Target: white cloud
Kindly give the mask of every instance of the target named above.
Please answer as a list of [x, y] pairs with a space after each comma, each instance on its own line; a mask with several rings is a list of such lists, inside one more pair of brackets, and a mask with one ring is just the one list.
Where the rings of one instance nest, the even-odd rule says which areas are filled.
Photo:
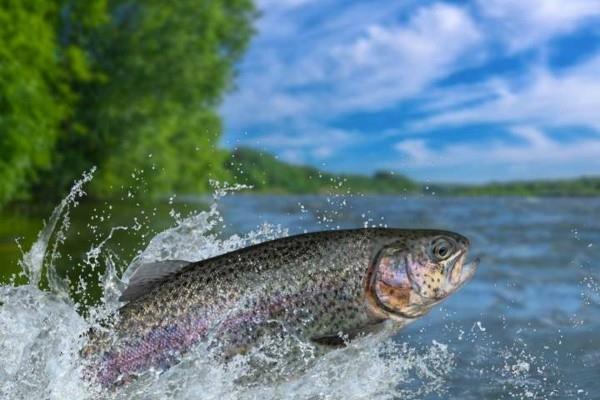
[[410, 163], [417, 165], [421, 165], [424, 163], [430, 163], [432, 160], [432, 152], [428, 148], [425, 140], [419, 139], [408, 139], [397, 143], [394, 147], [396, 150], [400, 152], [407, 158]]
[[[279, 42], [272, 48], [265, 46], [264, 53], [256, 57], [255, 64], [247, 67], [254, 73], [240, 84], [240, 90], [227, 99], [224, 111], [233, 128], [246, 125], [283, 122], [287, 119], [308, 121], [327, 120], [343, 113], [384, 108], [424, 91], [437, 80], [445, 77], [458, 68], [468, 65], [468, 60], [478, 55], [482, 38], [477, 26], [463, 8], [442, 3], [435, 3], [429, 6], [419, 8], [404, 22], [388, 23], [366, 19], [353, 26], [351, 35], [336, 30], [320, 32], [325, 37], [313, 37], [313, 42], [299, 43], [300, 48], [286, 48], [286, 43]], [[304, 33], [299, 25], [282, 37], [298, 35], [312, 36], [310, 29]]]
[[530, 126], [518, 126], [511, 129], [512, 138], [521, 140], [511, 142], [496, 140], [490, 142], [468, 143], [458, 143], [439, 148], [431, 148], [425, 139], [411, 139], [398, 142], [395, 147], [402, 157], [399, 165], [404, 168], [415, 168], [436, 166], [436, 168], [471, 167], [475, 169], [487, 166], [494, 166], [502, 172], [502, 168], [524, 168], [525, 173], [530, 167], [545, 168], [548, 175], [552, 176], [557, 173], [552, 167], [572, 163], [586, 165], [588, 172], [596, 172], [600, 166], [600, 138], [588, 138], [564, 142], [555, 140], [542, 131]]
[[[490, 100], [477, 103], [468, 107], [458, 107], [412, 123], [416, 129], [427, 129], [451, 125], [455, 126], [482, 123], [532, 124], [547, 127], [584, 126], [600, 130], [600, 54], [594, 58], [562, 72], [554, 73], [543, 67], [539, 67], [530, 72], [526, 84], [519, 84], [496, 78], [489, 81], [487, 86]], [[450, 106], [453, 95], [451, 88], [445, 94], [437, 93], [447, 98]]]
[[334, 107], [345, 111], [349, 109], [377, 109], [418, 94], [437, 80], [447, 76], [458, 68], [466, 66], [469, 58], [467, 53], [471, 51], [476, 53], [482, 39], [480, 32], [468, 14], [461, 8], [440, 3], [418, 10], [405, 25], [388, 26], [376, 25], [369, 27], [362, 36], [348, 45], [341, 45], [333, 49], [333, 58], [338, 60], [336, 68], [337, 97]]
[[503, 40], [512, 52], [542, 44], [554, 37], [574, 31], [587, 22], [591, 22], [600, 17], [600, 2], [595, 0], [479, 0], [477, 4], [479, 10], [493, 34]]
[[[398, 3], [376, 2], [372, 4], [306, 0], [263, 0], [258, 4], [265, 14], [259, 21], [259, 34], [243, 70], [243, 79], [239, 84], [239, 91], [227, 98], [223, 110], [230, 129], [239, 129], [249, 125], [287, 123], [289, 119], [306, 122], [325, 121], [346, 113], [383, 109], [420, 96], [435, 88], [436, 82], [459, 70], [489, 59], [490, 43], [498, 41], [506, 44], [510, 52], [538, 46], [553, 38], [579, 29], [587, 22], [600, 21], [600, 0], [479, 0], [471, 7], [462, 7], [441, 2], [431, 3], [427, 6], [409, 1]], [[555, 84], [549, 72], [547, 82], [542, 72], [534, 77], [540, 85], [534, 89], [542, 93], [553, 89], [545, 87]], [[407, 19], [400, 22], [390, 20], [390, 16], [405, 13], [407, 8], [411, 8]], [[326, 10], [332, 14], [320, 15], [320, 10]], [[433, 99], [430, 108], [441, 100]]]
[[[591, 41], [600, 23], [600, 0], [473, 0], [467, 4], [405, 0], [400, 2], [377, 0], [368, 2], [337, 0], [258, 0], [264, 14], [258, 22], [258, 34], [243, 64], [237, 91], [227, 98], [222, 110], [230, 137], [249, 132], [244, 142], [275, 152], [286, 160], [301, 163], [339, 160], [344, 152], [355, 155], [360, 146], [369, 146], [364, 132], [331, 128], [341, 122], [346, 126], [352, 121], [345, 117], [357, 115], [361, 125], [373, 115], [362, 116], [365, 111], [383, 111], [385, 121], [372, 125], [372, 139], [386, 139], [418, 131], [429, 136], [400, 142], [394, 147], [412, 167], [422, 168], [428, 165], [463, 167], [469, 162], [508, 168], [508, 163], [523, 166], [530, 162], [556, 166], [561, 162], [581, 165], [585, 161], [598, 168], [598, 143], [591, 139], [572, 140], [562, 145], [545, 133], [543, 129], [580, 127], [600, 131], [600, 51], [578, 64], [562, 70], [548, 64], [547, 55], [563, 48], [556, 39], [585, 29], [596, 30], [585, 38]], [[492, 124], [495, 130], [510, 127], [511, 131], [483, 144], [458, 143], [435, 150], [432, 146], [441, 128], [482, 124]], [[381, 153], [389, 155], [389, 149], [383, 149]], [[387, 162], [383, 154], [379, 162]]]
[[359, 143], [363, 138], [356, 132], [351, 132], [338, 129], [325, 128], [317, 126], [295, 127], [294, 131], [299, 131], [303, 134], [295, 134], [291, 132], [282, 131], [274, 132], [262, 135], [253, 139], [252, 144], [270, 151], [282, 150], [281, 152], [282, 158], [288, 161], [296, 163], [306, 163], [309, 159], [326, 160], [337, 152], [342, 151], [348, 147]]
[[532, 147], [538, 150], [549, 149], [555, 147], [556, 143], [549, 139], [543, 132], [538, 129], [534, 128], [530, 126], [517, 126], [512, 129], [513, 135], [518, 137], [522, 139]]

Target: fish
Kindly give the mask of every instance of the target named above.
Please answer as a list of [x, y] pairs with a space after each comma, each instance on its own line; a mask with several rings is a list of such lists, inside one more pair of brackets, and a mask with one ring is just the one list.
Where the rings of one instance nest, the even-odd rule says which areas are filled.
[[371, 334], [391, 325], [394, 333], [419, 318], [467, 283], [474, 276], [479, 260], [465, 263], [470, 244], [466, 237], [451, 231], [383, 228], [362, 228], [308, 233], [276, 239], [196, 262], [179, 260], [155, 262], [139, 267], [133, 274], [120, 299], [126, 303], [118, 312], [109, 334], [91, 333], [83, 354], [89, 359], [94, 379], [103, 386], [115, 386], [128, 383], [149, 369], [163, 371], [175, 364], [188, 352], [200, 343], [208, 343], [225, 360], [247, 352], [265, 337], [294, 337], [325, 351], [346, 345], [359, 337]]

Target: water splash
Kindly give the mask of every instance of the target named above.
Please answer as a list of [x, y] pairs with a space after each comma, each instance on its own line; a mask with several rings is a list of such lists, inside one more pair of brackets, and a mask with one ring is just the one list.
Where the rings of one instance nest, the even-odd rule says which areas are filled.
[[[128, 233], [142, 229], [135, 218], [131, 226], [115, 226], [97, 243], [90, 246], [80, 265], [93, 271], [103, 268], [105, 272], [100, 278], [102, 293], [100, 301], [92, 306], [84, 316], [79, 313], [68, 287], [55, 271], [55, 260], [61, 256], [61, 246], [70, 227], [69, 212], [84, 194], [83, 186], [92, 179], [93, 169], [83, 177], [53, 212], [48, 222], [29, 251], [25, 252], [20, 264], [29, 281], [27, 286], [6, 285], [0, 287], [0, 398], [95, 399], [286, 399], [415, 399], [448, 397], [448, 382], [459, 367], [469, 379], [482, 375], [495, 377], [492, 383], [505, 395], [501, 398], [541, 398], [555, 394], [554, 387], [544, 379], [554, 376], [545, 369], [546, 361], [521, 347], [499, 350], [491, 330], [477, 320], [471, 333], [461, 332], [459, 340], [470, 340], [475, 351], [467, 366], [465, 360], [458, 360], [451, 345], [433, 341], [422, 343], [408, 339], [411, 344], [369, 336], [356, 341], [346, 348], [317, 357], [308, 346], [300, 360], [306, 367], [284, 380], [247, 385], [241, 383], [258, 358], [267, 361], [285, 348], [285, 343], [265, 343], [225, 365], [213, 361], [207, 346], [199, 345], [172, 368], [162, 373], [150, 370], [130, 384], [115, 390], [107, 390], [94, 385], [84, 378], [86, 366], [79, 353], [86, 340], [86, 333], [91, 327], [100, 328], [99, 321], [106, 321], [121, 304], [118, 299], [130, 276], [143, 263], [170, 259], [199, 260], [288, 234], [288, 228], [267, 223], [249, 232], [223, 237], [221, 229], [225, 222], [218, 207], [222, 198], [245, 187], [216, 184], [212, 203], [207, 211], [200, 211], [184, 216], [172, 210], [173, 226], [152, 237], [131, 262], [125, 262], [107, 248], [117, 231]], [[334, 210], [328, 212], [321, 225], [337, 227], [336, 220], [347, 206], [345, 200], [336, 199], [327, 201]], [[444, 333], [449, 336], [469, 327], [461, 326]], [[71, 286], [85, 293], [86, 282]], [[40, 290], [40, 283], [48, 279], [49, 290]], [[490, 365], [490, 358], [498, 359], [497, 365]]]
[[[63, 283], [57, 275], [54, 266], [54, 262], [59, 255], [58, 250], [59, 245], [65, 241], [65, 233], [69, 228], [70, 223], [69, 216], [69, 211], [71, 207], [77, 207], [79, 199], [85, 196], [84, 185], [92, 180], [96, 169], [94, 166], [90, 171], [84, 173], [82, 179], [76, 182], [68, 194], [53, 211], [48, 222], [38, 235], [37, 239], [32, 246], [30, 250], [23, 254], [23, 256], [19, 264], [23, 272], [29, 280], [29, 284], [35, 286], [39, 286], [45, 266], [48, 277], [50, 289], [57, 293], [65, 293], [66, 289]], [[52, 250], [49, 254], [47, 250], [54, 233], [55, 238]], [[61, 223], [59, 230], [55, 232], [57, 225], [60, 221]]]
[[35, 398], [58, 399], [73, 398], [82, 399], [89, 398], [93, 393], [81, 378], [82, 365], [77, 351], [82, 345], [83, 336], [88, 324], [76, 311], [74, 307], [55, 294], [42, 291], [31, 285], [17, 287], [5, 286], [0, 287], [0, 352], [0, 399], [28, 399]]

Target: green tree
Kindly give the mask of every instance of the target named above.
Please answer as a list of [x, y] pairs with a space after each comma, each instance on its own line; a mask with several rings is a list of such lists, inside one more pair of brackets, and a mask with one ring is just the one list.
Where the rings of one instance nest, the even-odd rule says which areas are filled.
[[37, 169], [48, 165], [51, 159], [51, 153], [61, 122], [68, 113], [69, 90], [64, 84], [64, 76], [59, 55], [56, 51], [55, 23], [57, 12], [56, 4], [43, 0], [1, 0], [0, 12], [0, 205], [14, 197], [26, 195], [26, 183], [35, 178]]
[[53, 190], [67, 186], [81, 171], [93, 165], [99, 166], [99, 175], [92, 184], [93, 193], [103, 196], [121, 193], [121, 187], [133, 184], [132, 174], [135, 170], [154, 194], [172, 191], [193, 192], [205, 190], [209, 176], [220, 177], [224, 172], [223, 166], [224, 152], [215, 148], [222, 129], [216, 109], [225, 90], [231, 87], [235, 64], [243, 53], [251, 36], [255, 11], [251, 0], [182, 0], [169, 2], [154, 0], [108, 2], [108, 22], [91, 31], [78, 27], [79, 18], [69, 18], [62, 28], [72, 32], [63, 45], [86, 49], [86, 57], [81, 58], [91, 62], [93, 73], [88, 80], [75, 86], [78, 102], [73, 118], [69, 119], [59, 139], [56, 162], [44, 179], [45, 187]]
[[414, 193], [420, 190], [420, 186], [402, 175], [381, 171], [377, 172], [371, 177], [364, 175], [334, 174], [321, 171], [313, 167], [289, 164], [281, 161], [271, 154], [244, 147], [235, 150], [226, 164], [231, 174], [236, 182], [251, 185], [256, 191], [267, 192], [304, 194], [309, 193], [380, 193], [395, 194]]

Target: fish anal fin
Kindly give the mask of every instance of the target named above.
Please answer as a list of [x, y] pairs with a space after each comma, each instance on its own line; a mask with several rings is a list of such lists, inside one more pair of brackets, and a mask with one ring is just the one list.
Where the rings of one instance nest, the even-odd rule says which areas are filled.
[[164, 281], [172, 275], [178, 272], [187, 266], [191, 264], [191, 262], [180, 260], [169, 260], [144, 264], [138, 267], [130, 278], [128, 286], [120, 296], [119, 300], [124, 302], [134, 300], [149, 292], [152, 288]]
[[325, 335], [312, 337], [311, 341], [321, 345], [333, 347], [345, 347], [349, 342], [357, 337], [379, 332], [383, 329], [385, 320], [377, 319], [364, 326], [358, 327], [333, 334], [327, 334]]
[[348, 339], [343, 337], [339, 335], [334, 335], [330, 336], [324, 336], [314, 337], [310, 339], [317, 344], [330, 347], [344, 347], [347, 345]]

